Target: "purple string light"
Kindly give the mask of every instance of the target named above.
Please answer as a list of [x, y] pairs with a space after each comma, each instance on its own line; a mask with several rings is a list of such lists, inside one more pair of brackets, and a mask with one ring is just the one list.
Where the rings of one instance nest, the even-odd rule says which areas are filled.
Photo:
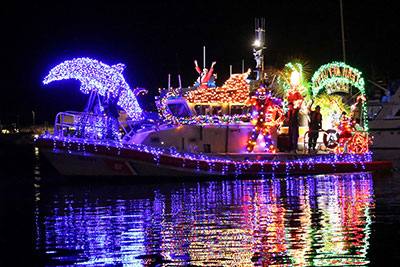
[[117, 105], [124, 109], [133, 120], [138, 120], [142, 119], [142, 110], [138, 103], [135, 95], [132, 91], [122, 75], [125, 65], [120, 63], [115, 65], [110, 66], [94, 59], [86, 58], [76, 58], [74, 59], [65, 61], [51, 69], [48, 75], [44, 78], [43, 83], [48, 84], [53, 81], [57, 81], [67, 79], [75, 79], [81, 82], [80, 90], [85, 94], [88, 94], [93, 91], [98, 93], [103, 96], [110, 92], [114, 97], [119, 97]]

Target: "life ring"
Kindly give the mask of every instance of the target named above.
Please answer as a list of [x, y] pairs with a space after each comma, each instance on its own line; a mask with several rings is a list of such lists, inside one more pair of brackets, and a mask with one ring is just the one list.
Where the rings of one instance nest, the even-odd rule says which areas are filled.
[[325, 130], [323, 137], [323, 141], [326, 147], [331, 149], [335, 148], [338, 144], [339, 139], [339, 135], [337, 131], [334, 129], [330, 129], [326, 131]]

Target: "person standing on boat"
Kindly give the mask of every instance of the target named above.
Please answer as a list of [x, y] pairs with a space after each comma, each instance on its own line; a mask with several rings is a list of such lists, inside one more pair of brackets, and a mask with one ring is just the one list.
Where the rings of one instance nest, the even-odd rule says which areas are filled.
[[117, 97], [113, 97], [111, 92], [109, 92], [104, 104], [104, 108], [107, 118], [106, 126], [107, 128], [106, 137], [110, 139], [118, 140], [119, 138], [119, 124], [118, 122], [119, 114], [117, 106], [118, 100], [119, 100], [120, 90]]
[[309, 155], [311, 152], [315, 152], [316, 144], [317, 144], [317, 140], [319, 136], [319, 131], [322, 127], [322, 116], [320, 112], [320, 106], [318, 105], [316, 106], [314, 111], [310, 110], [314, 102], [314, 100], [312, 100], [312, 102], [308, 109], [310, 121], [309, 122], [309, 149], [308, 147]]
[[298, 120], [299, 112], [300, 108], [294, 108], [294, 105], [291, 101], [288, 105], [288, 111], [286, 115], [286, 121], [288, 122], [289, 134], [290, 148], [290, 152], [292, 152], [296, 153], [298, 144], [299, 130], [299, 118]]
[[213, 68], [216, 63], [215, 61], [213, 62], [212, 63], [210, 71], [207, 70], [209, 69], [204, 68], [203, 71], [201, 71], [199, 66], [197, 60], [194, 61], [195, 65], [195, 68], [198, 73], [200, 76], [196, 83], [196, 86], [200, 86], [203, 90], [204, 89], [208, 88], [209, 84], [208, 83], [210, 79], [212, 76], [214, 68]]

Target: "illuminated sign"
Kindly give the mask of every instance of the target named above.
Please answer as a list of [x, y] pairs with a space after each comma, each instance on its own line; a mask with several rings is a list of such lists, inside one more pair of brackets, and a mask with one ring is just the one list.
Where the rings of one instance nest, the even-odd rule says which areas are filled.
[[349, 85], [355, 86], [360, 90], [363, 95], [365, 95], [365, 91], [364, 87], [365, 83], [363, 78], [361, 76], [362, 72], [342, 62], [334, 62], [321, 66], [314, 74], [312, 78], [312, 85], [313, 95], [316, 96], [321, 89], [325, 88], [328, 94], [340, 92], [349, 93]]

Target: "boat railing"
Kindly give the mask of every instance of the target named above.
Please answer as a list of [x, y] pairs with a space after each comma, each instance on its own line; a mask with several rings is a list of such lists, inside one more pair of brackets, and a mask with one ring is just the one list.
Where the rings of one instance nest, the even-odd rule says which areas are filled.
[[[321, 129], [319, 130], [309, 130], [304, 133], [303, 142], [303, 154], [307, 153], [306, 152], [306, 149], [308, 145], [309, 141], [308, 142], [309, 138], [306, 138], [309, 133], [314, 132], [318, 132], [318, 136], [317, 141], [319, 137], [319, 133], [321, 132], [326, 133], [326, 130]], [[317, 142], [317, 144], [320, 143], [320, 144], [324, 142]]]
[[[332, 133], [337, 134], [338, 138], [338, 140], [335, 140], [335, 141], [339, 146], [339, 132], [335, 129], [331, 129], [327, 130], [322, 129], [318, 130], [310, 130], [306, 131], [303, 137], [304, 138], [303, 145], [303, 154], [307, 153], [306, 152], [306, 149], [308, 145], [309, 141], [309, 138], [306, 138], [309, 133], [314, 132], [318, 132], [318, 136], [317, 140], [318, 140], [320, 131], [321, 132], [327, 134]], [[358, 130], [354, 131], [355, 135], [353, 135], [353, 139], [355, 136], [364, 138], [366, 143], [367, 149], [366, 149], [368, 152], [369, 138], [369, 132], [364, 130]], [[319, 144], [324, 144], [326, 145], [324, 141], [322, 142], [316, 142], [317, 146]]]
[[[105, 139], [109, 131], [113, 131], [107, 122], [107, 116], [103, 114], [98, 114], [86, 112], [70, 111], [66, 111], [64, 112], [60, 112], [56, 115], [55, 119], [54, 130], [54, 135], [59, 136], [80, 138], [97, 140], [100, 139]], [[118, 123], [119, 129], [122, 129], [122, 134], [124, 135], [128, 133], [127, 127], [125, 127], [119, 120]]]

